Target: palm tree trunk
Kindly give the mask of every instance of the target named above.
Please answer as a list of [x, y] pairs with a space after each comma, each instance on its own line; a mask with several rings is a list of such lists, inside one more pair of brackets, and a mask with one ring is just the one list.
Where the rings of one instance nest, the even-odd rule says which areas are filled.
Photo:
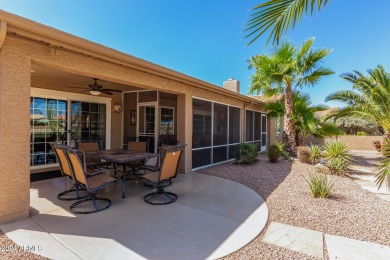
[[286, 144], [286, 148], [288, 152], [289, 152], [291, 156], [295, 156], [296, 154], [296, 131], [294, 122], [292, 118], [293, 110], [293, 94], [292, 89], [290, 84], [286, 84], [285, 103], [284, 125], [284, 136]]

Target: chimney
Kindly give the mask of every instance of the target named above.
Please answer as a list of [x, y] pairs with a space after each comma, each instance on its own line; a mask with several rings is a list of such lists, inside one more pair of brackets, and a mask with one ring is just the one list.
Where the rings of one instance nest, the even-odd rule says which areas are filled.
[[227, 80], [229, 81], [224, 81], [223, 84], [223, 88], [227, 89], [234, 92], [239, 93], [240, 91], [240, 81], [238, 80], [236, 80], [232, 77], [231, 77]]

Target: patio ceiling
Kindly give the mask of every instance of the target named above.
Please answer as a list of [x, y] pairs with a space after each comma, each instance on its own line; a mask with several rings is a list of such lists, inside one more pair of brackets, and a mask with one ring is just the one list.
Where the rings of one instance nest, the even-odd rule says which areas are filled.
[[[32, 64], [31, 69], [31, 87], [40, 87], [39, 83], [43, 81], [52, 82], [57, 85], [63, 88], [63, 90], [70, 92], [78, 92], [83, 90], [74, 89], [67, 87], [81, 87], [87, 90], [89, 84], [93, 83], [92, 77], [84, 76], [71, 73], [50, 68], [36, 64]], [[142, 88], [127, 85], [104, 80], [100, 79], [98, 75], [94, 75], [99, 79], [98, 83], [104, 87], [104, 88], [115, 89], [123, 91], [129, 91], [142, 90]]]

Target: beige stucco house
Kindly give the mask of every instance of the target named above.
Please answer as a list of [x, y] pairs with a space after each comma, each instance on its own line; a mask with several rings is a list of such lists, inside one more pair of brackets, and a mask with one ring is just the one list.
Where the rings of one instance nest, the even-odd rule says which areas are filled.
[[[100, 141], [102, 148], [121, 148], [128, 138], [138, 136], [147, 137], [151, 140], [150, 151], [156, 151], [160, 136], [169, 136], [187, 145], [180, 169], [185, 172], [225, 161], [233, 158], [235, 145], [241, 142], [256, 142], [260, 144], [260, 150], [265, 150], [270, 141], [275, 139], [274, 132], [274, 122], [267, 122], [263, 102], [238, 93], [239, 89], [239, 82], [232, 79], [226, 81], [223, 88], [152, 63], [15, 15], [0, 10], [0, 214], [0, 224], [29, 216], [29, 190], [31, 173], [50, 170], [57, 166], [49, 144], [57, 140], [73, 146], [79, 139], [96, 139]], [[88, 86], [94, 82], [93, 78], [98, 78], [97, 84], [111, 90], [109, 95], [103, 91], [93, 90]]]

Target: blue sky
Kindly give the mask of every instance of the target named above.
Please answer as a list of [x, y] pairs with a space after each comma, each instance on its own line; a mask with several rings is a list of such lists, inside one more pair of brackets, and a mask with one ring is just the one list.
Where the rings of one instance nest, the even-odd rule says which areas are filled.
[[[246, 62], [252, 55], [267, 54], [271, 46], [265, 48], [266, 36], [247, 48], [247, 41], [243, 40], [242, 27], [248, 16], [250, 8], [263, 1], [243, 0], [122, 0], [105, 1], [101, 0], [85, 0], [81, 1], [69, 0], [0, 0], [0, 9], [7, 11], [121, 51], [221, 86], [223, 81], [231, 77], [241, 81], [241, 94], [247, 93], [253, 71], [249, 70]], [[313, 36], [316, 38], [315, 47], [334, 49], [332, 53], [325, 59], [323, 65], [335, 70], [335, 74], [323, 80], [316, 87], [302, 90], [309, 93], [314, 104], [323, 103], [326, 96], [335, 91], [343, 89], [351, 89], [351, 85], [339, 77], [340, 73], [358, 70], [363, 72], [381, 63], [390, 72], [390, 0], [385, 0], [331, 0], [327, 7], [312, 17], [307, 17], [293, 30], [287, 32], [286, 38], [298, 45], [305, 39]], [[333, 106], [338, 103], [329, 103]]]

